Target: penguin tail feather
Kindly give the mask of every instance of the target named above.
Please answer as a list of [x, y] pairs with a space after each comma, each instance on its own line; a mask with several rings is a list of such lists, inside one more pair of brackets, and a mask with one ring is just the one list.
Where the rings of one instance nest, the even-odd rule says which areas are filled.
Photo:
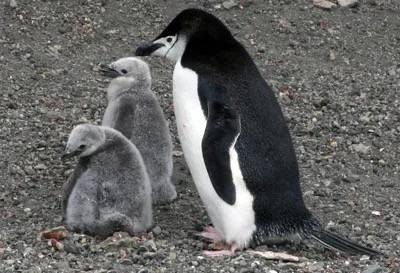
[[313, 230], [310, 235], [313, 239], [317, 241], [326, 247], [337, 251], [344, 252], [350, 254], [361, 255], [378, 256], [385, 255], [378, 251], [368, 247], [360, 245], [350, 240], [340, 236], [332, 232], [326, 230], [320, 229], [322, 230]]

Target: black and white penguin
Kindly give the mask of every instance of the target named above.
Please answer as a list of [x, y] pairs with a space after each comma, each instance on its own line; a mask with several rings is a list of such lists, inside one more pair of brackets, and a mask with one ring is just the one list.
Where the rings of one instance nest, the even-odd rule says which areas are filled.
[[378, 255], [378, 251], [357, 244], [324, 229], [305, 206], [299, 182], [299, 172], [295, 153], [289, 131], [277, 100], [244, 47], [234, 38], [226, 26], [214, 16], [204, 11], [196, 9], [187, 9], [178, 14], [166, 28], [151, 42], [137, 48], [136, 55], [141, 56], [152, 55], [165, 57], [176, 62], [173, 74], [173, 99], [179, 137], [187, 163], [198, 191], [214, 227], [204, 229], [203, 236], [214, 241], [223, 241], [228, 248], [210, 255], [231, 254], [237, 248], [245, 248], [252, 244], [264, 244], [270, 239], [295, 237], [313, 238], [329, 248], [353, 254]]

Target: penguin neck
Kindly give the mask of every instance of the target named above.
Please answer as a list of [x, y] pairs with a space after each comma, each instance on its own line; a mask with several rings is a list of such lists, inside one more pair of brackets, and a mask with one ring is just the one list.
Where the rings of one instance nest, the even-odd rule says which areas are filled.
[[115, 149], [120, 143], [119, 139], [121, 138], [125, 138], [122, 135], [122, 134], [115, 130], [107, 127], [103, 127], [104, 129], [105, 137], [104, 141], [100, 144], [94, 152], [93, 154], [101, 154], [110, 148]]
[[151, 88], [151, 81], [145, 80], [147, 79], [142, 79], [131, 77], [120, 77], [113, 79], [107, 89], [107, 97], [108, 101], [111, 101], [125, 93], [137, 92], [139, 90], [147, 90]]

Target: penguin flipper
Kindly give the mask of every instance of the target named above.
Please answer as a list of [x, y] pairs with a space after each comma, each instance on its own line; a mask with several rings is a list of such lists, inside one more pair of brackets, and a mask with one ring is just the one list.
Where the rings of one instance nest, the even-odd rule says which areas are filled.
[[130, 140], [132, 136], [132, 131], [133, 125], [132, 123], [135, 119], [135, 113], [137, 109], [136, 105], [137, 103], [133, 96], [122, 96], [118, 99], [118, 103], [115, 105], [111, 104], [112, 108], [107, 108], [105, 115], [104, 114], [102, 125], [110, 127], [120, 132]]
[[206, 129], [202, 141], [202, 149], [204, 161], [207, 171], [213, 186], [218, 196], [224, 200], [228, 204], [233, 205], [236, 200], [236, 193], [231, 170], [231, 157], [230, 150], [235, 144], [237, 138], [240, 132], [240, 119], [238, 114], [226, 104], [220, 102], [212, 101], [208, 103], [208, 115]]
[[62, 217], [62, 221], [64, 224], [68, 203], [68, 199], [79, 178], [87, 169], [87, 165], [90, 159], [86, 158], [80, 158], [78, 163], [70, 177], [68, 178], [67, 182], [64, 183], [63, 187], [62, 208], [63, 215]]
[[337, 251], [344, 252], [350, 254], [360, 255], [379, 256], [384, 254], [369, 247], [363, 246], [343, 237], [336, 234], [332, 232], [321, 229], [323, 230], [316, 230], [312, 231], [311, 236], [312, 238], [320, 243], [326, 247]]

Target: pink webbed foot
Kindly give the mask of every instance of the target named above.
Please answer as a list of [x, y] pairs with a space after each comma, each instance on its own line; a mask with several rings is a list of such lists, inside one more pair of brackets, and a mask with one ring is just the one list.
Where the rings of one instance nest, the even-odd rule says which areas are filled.
[[204, 238], [208, 241], [214, 243], [218, 242], [222, 240], [220, 236], [219, 236], [217, 232], [213, 227], [209, 226], [207, 227], [205, 227], [203, 231], [197, 234], [199, 236]]
[[234, 255], [235, 252], [237, 248], [238, 247], [234, 244], [226, 244], [216, 231], [216, 229], [210, 226], [208, 226], [203, 229], [203, 231], [197, 234], [198, 236], [202, 237], [211, 243], [208, 247], [212, 250], [208, 250], [203, 252], [205, 256], [211, 257], [215, 257], [230, 256]]

